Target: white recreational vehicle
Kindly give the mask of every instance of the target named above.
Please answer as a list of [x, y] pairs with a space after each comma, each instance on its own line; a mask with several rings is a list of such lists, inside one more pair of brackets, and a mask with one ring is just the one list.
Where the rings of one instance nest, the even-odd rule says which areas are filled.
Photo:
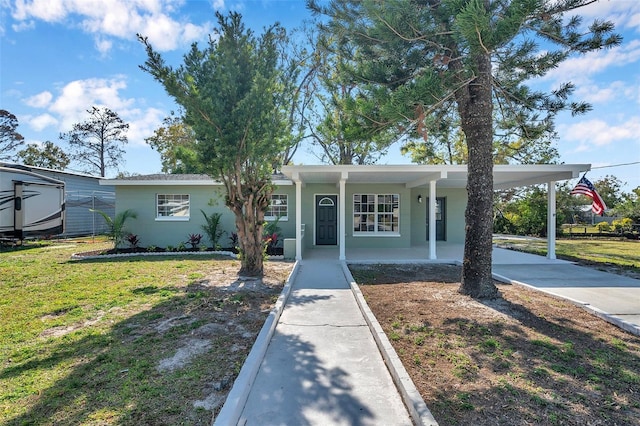
[[65, 186], [64, 182], [35, 173], [24, 167], [13, 165], [1, 165], [0, 170], [0, 239], [22, 239], [30, 237], [58, 235], [64, 232], [65, 208]]

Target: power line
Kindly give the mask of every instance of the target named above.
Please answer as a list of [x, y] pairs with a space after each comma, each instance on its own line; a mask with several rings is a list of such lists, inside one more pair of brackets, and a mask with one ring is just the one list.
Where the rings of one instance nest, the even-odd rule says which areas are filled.
[[595, 167], [592, 167], [591, 170], [597, 169], [608, 168], [623, 166], [631, 165], [640, 164], [640, 160], [636, 162], [624, 163], [611, 165]]

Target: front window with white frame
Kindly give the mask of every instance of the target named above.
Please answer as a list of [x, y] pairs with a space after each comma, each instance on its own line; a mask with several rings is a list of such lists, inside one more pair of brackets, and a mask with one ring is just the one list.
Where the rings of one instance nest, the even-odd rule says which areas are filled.
[[288, 221], [288, 195], [284, 194], [272, 194], [270, 204], [265, 213], [265, 220], [270, 221]]
[[190, 196], [187, 194], [157, 194], [157, 201], [156, 205], [157, 209], [156, 216], [156, 220], [189, 220], [190, 214]]
[[354, 235], [399, 235], [399, 194], [354, 194], [353, 199], [353, 227]]

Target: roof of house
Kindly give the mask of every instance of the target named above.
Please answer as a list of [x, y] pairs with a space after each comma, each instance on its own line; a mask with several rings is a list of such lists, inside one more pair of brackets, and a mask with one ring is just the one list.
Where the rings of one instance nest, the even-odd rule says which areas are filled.
[[[425, 165], [407, 164], [405, 165], [305, 165], [283, 166], [281, 174], [273, 175], [273, 182], [278, 185], [290, 185], [295, 182], [308, 183], [329, 183], [334, 184], [344, 180], [349, 183], [376, 184], [401, 184], [408, 188], [428, 186], [431, 181], [435, 181], [438, 188], [466, 188], [468, 176], [467, 165]], [[582, 172], [590, 170], [590, 164], [520, 165], [495, 165], [493, 169], [494, 189], [505, 189], [565, 180], [579, 177]], [[101, 185], [128, 186], [146, 186], [177, 185], [181, 186], [198, 185], [221, 185], [221, 182], [203, 174], [153, 174], [114, 179], [105, 179], [100, 181]]]
[[[114, 179], [104, 179], [100, 181], [100, 185], [131, 186], [156, 186], [177, 185], [181, 186], [198, 185], [210, 185], [219, 186], [223, 183], [205, 174], [150, 174], [148, 175], [137, 175]], [[292, 183], [287, 177], [281, 174], [273, 174], [272, 181], [279, 185], [291, 185]]]
[[[425, 165], [407, 164], [405, 165], [351, 165], [283, 166], [282, 170], [283, 174], [295, 182], [299, 181], [305, 183], [337, 183], [344, 179], [347, 183], [402, 184], [409, 188], [427, 186], [431, 181], [435, 181], [438, 188], [465, 188], [467, 183], [468, 169], [466, 165]], [[579, 177], [581, 172], [590, 170], [590, 164], [519, 165], [494, 165], [493, 170], [494, 189], [505, 189], [565, 180]]]

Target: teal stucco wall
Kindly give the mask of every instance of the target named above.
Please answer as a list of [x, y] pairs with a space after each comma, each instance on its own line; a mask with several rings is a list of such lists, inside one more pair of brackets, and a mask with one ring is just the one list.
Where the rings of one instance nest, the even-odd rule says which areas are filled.
[[[187, 241], [190, 233], [204, 234], [201, 227], [204, 223], [204, 218], [200, 210], [204, 210], [208, 215], [214, 212], [222, 212], [222, 227], [225, 232], [218, 242], [222, 247], [230, 247], [229, 235], [236, 229], [233, 215], [224, 204], [224, 191], [222, 186], [190, 186], [186, 185], [130, 186], [116, 186], [116, 213], [131, 208], [138, 214], [137, 219], [130, 219], [126, 226], [129, 232], [137, 235], [141, 246], [146, 247], [153, 245], [159, 247], [176, 246]], [[341, 228], [345, 234], [346, 246], [354, 248], [403, 248], [428, 245], [426, 234], [426, 220], [428, 187], [408, 189], [403, 185], [387, 184], [347, 184], [345, 198], [345, 224]], [[398, 194], [400, 204], [399, 231], [398, 235], [374, 236], [354, 234], [353, 199], [354, 194]], [[460, 244], [464, 243], [464, 212], [467, 198], [465, 189], [437, 189], [437, 197], [446, 197], [446, 242]], [[301, 223], [305, 225], [304, 248], [315, 247], [315, 195], [337, 195], [339, 205], [339, 188], [334, 184], [308, 184], [302, 188]], [[164, 220], [156, 218], [156, 194], [190, 194], [190, 217], [186, 220]], [[283, 185], [276, 188], [274, 194], [286, 194], [288, 198], [288, 218], [281, 218], [278, 223], [280, 240], [295, 238], [296, 212], [295, 197], [296, 185]], [[422, 195], [423, 203], [417, 203], [418, 195]], [[206, 239], [205, 243], [208, 247], [211, 243]]]
[[[153, 246], [162, 247], [172, 246], [176, 247], [181, 243], [187, 243], [189, 234], [203, 234], [203, 244], [212, 245], [201, 227], [205, 222], [201, 209], [208, 215], [217, 212], [222, 213], [221, 224], [224, 233], [218, 242], [221, 247], [231, 247], [230, 236], [236, 229], [233, 213], [224, 205], [224, 189], [220, 186], [197, 186], [163, 185], [161, 186], [116, 186], [116, 213], [129, 209], [134, 210], [137, 214], [137, 218], [128, 220], [125, 227], [129, 233], [137, 235], [140, 241], [140, 246], [145, 247]], [[157, 219], [156, 214], [156, 194], [188, 194], [190, 201], [190, 214], [187, 220], [165, 219]], [[288, 194], [288, 219], [279, 221], [278, 226], [281, 230], [281, 238], [295, 237], [295, 186], [281, 186], [274, 193]]]
[[[134, 210], [137, 214], [137, 219], [129, 219], [125, 226], [129, 232], [138, 236], [141, 246], [146, 247], [153, 245], [159, 247], [176, 246], [187, 241], [189, 234], [201, 234], [206, 238], [201, 226], [206, 222], [200, 210], [204, 211], [209, 215], [214, 212], [223, 212], [222, 227], [226, 233], [221, 238], [219, 242], [222, 246], [228, 245], [228, 235], [235, 227], [231, 213], [225, 205], [220, 187], [210, 186], [164, 186], [116, 186], [116, 213], [128, 209]], [[156, 200], [157, 194], [188, 194], [190, 201], [190, 213], [186, 220], [156, 219]], [[211, 241], [207, 240], [203, 242], [209, 247]], [[209, 205], [210, 201], [214, 205]]]

